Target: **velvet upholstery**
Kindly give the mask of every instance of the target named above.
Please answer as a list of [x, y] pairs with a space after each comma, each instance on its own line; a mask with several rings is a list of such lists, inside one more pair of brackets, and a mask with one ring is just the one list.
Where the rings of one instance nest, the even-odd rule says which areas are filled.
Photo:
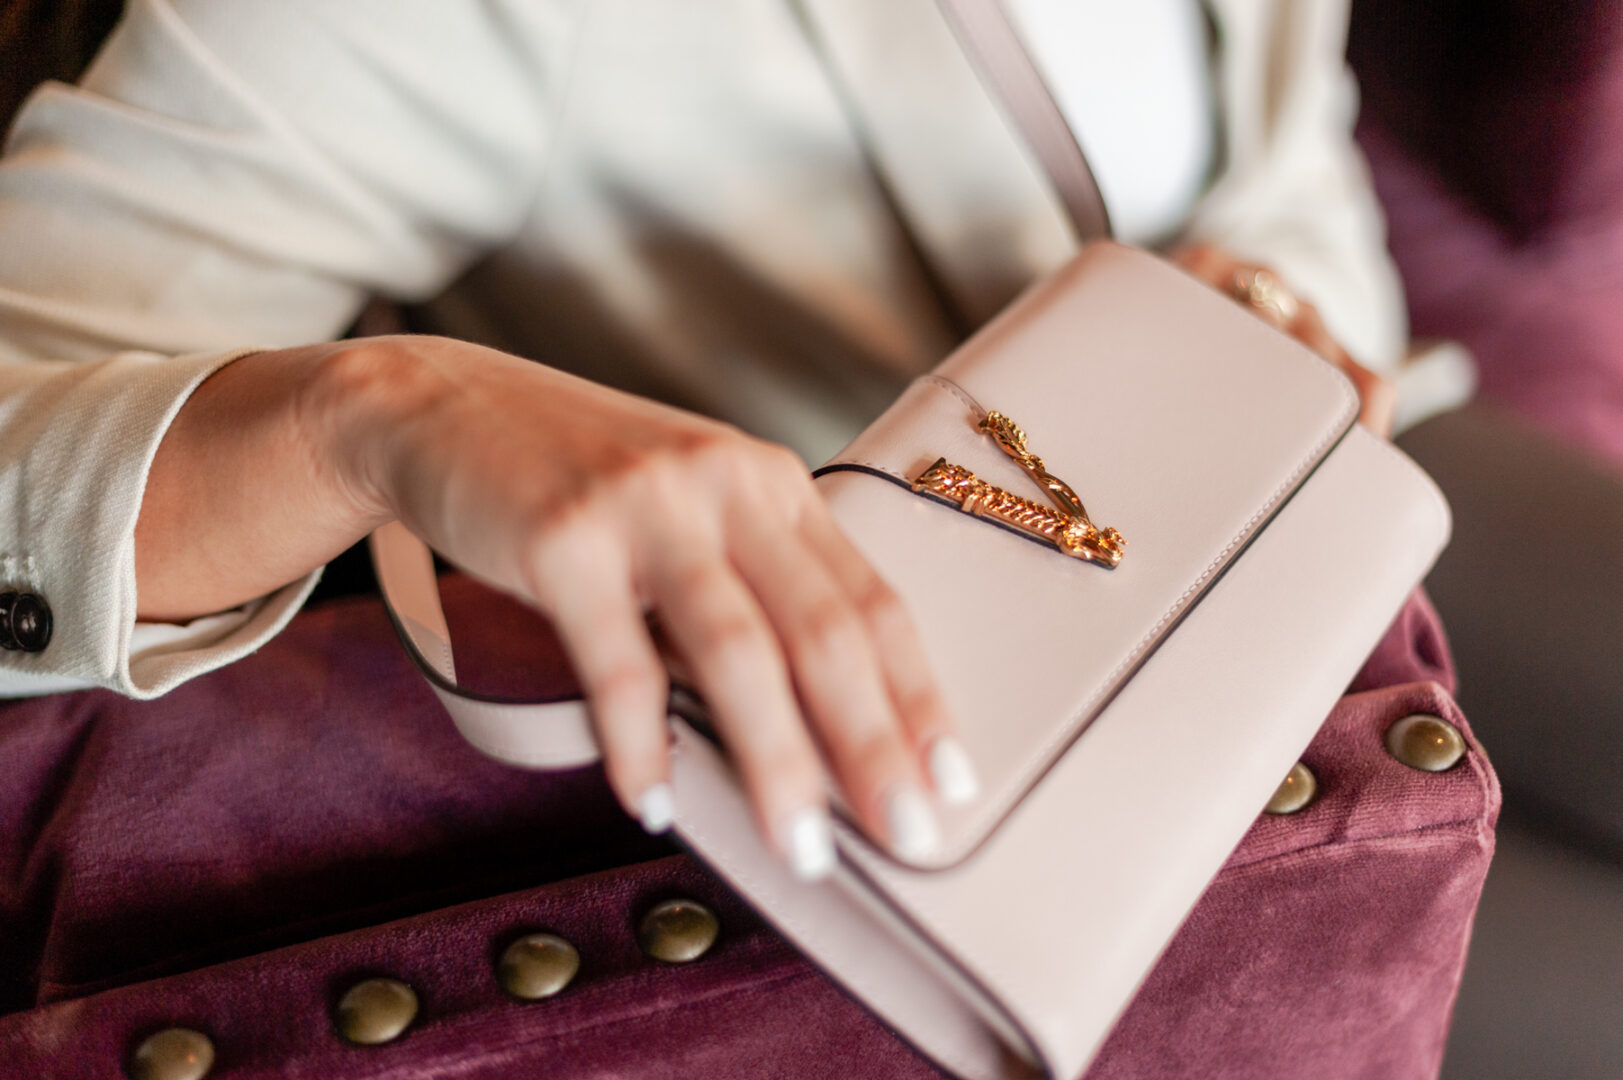
[[1617, 157], [1604, 146], [1604, 127], [1615, 122], [1614, 58], [1623, 28], [1623, 8], [1609, 0], [1353, 0], [1348, 52], [1362, 91], [1363, 117], [1375, 119], [1402, 147], [1480, 215], [1516, 241], [1529, 239], [1600, 198], [1616, 200], [1595, 186], [1597, 161], [1608, 159], [1615, 176]]
[[[596, 767], [543, 776], [497, 766], [467, 748], [404, 658], [375, 599], [354, 597], [308, 611], [261, 653], [149, 703], [88, 691], [0, 707], [0, 987], [0, 1075], [108, 1077], [144, 1033], [176, 1023], [201, 1028], [217, 1042], [217, 1076], [928, 1077], [938, 1073], [793, 951], [693, 859], [666, 840], [647, 838], [617, 810]], [[1434, 615], [1417, 594], [1303, 758], [1320, 777], [1321, 798], [1295, 817], [1260, 817], [1138, 995], [1090, 1073], [1092, 1077], [1428, 1077], [1436, 1074], [1477, 897], [1491, 855], [1498, 786], [1478, 747], [1447, 774], [1420, 774], [1390, 759], [1381, 745], [1385, 727], [1409, 712], [1436, 712], [1469, 730], [1449, 697], [1453, 673]], [[443, 583], [454, 632], [467, 641], [460, 667], [486, 690], [565, 691], [569, 676], [544, 628], [521, 609], [456, 576]], [[398, 1044], [361, 1050], [338, 1041], [326, 1015], [348, 981], [371, 973], [404, 977], [422, 996], [420, 1019]], [[511, 938], [538, 928], [563, 933], [583, 952], [582, 975], [562, 996], [534, 1005], [507, 1000], [490, 977], [493, 959]], [[631, 929], [648, 904], [682, 894], [716, 908], [725, 929], [715, 950], [690, 966], [661, 966], [639, 956]]]
[[1357, 0], [1350, 51], [1365, 93], [1359, 135], [1389, 220], [1390, 245], [1406, 285], [1413, 333], [1418, 336], [1453, 338], [1469, 344], [1479, 364], [1482, 396], [1616, 463], [1623, 464], [1623, 280], [1623, 7], [1605, 0], [1427, 0]]

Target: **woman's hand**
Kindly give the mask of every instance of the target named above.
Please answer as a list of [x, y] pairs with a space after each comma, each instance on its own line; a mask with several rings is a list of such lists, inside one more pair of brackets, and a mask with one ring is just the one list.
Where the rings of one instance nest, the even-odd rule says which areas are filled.
[[967, 799], [975, 784], [906, 610], [837, 526], [793, 452], [719, 423], [478, 346], [430, 337], [383, 337], [335, 345], [323, 366], [330, 404], [321, 412], [345, 486], [378, 517], [395, 517], [457, 565], [536, 606], [554, 622], [587, 694], [612, 785], [625, 806], [653, 830], [670, 824], [666, 724], [667, 674], [647, 627], [651, 612], [691, 673], [741, 773], [767, 836], [803, 876], [817, 876], [833, 866], [823, 759], [853, 812], [870, 831], [904, 854], [924, 854], [938, 839], [928, 788], [947, 798]]
[[1192, 245], [1173, 252], [1172, 259], [1196, 276], [1245, 305], [1257, 315], [1279, 327], [1340, 368], [1353, 382], [1362, 400], [1361, 423], [1384, 438], [1391, 435], [1395, 405], [1395, 391], [1389, 380], [1355, 362], [1331, 335], [1315, 307], [1288, 290], [1269, 269], [1238, 260], [1212, 245]]
[[825, 874], [835, 862], [826, 803], [830, 777], [864, 828], [902, 854], [925, 854], [938, 840], [929, 789], [948, 801], [970, 798], [976, 784], [906, 610], [837, 526], [794, 454], [710, 420], [616, 391], [493, 350], [432, 337], [379, 337], [249, 355], [227, 365], [204, 382], [176, 415], [153, 460], [136, 529], [136, 572], [141, 619], [180, 620], [232, 607], [299, 577], [395, 517], [463, 569], [533, 604], [554, 621], [584, 687], [617, 796], [651, 830], [671, 824], [666, 717], [668, 678], [647, 626], [652, 614], [703, 694], [770, 841], [803, 877]]

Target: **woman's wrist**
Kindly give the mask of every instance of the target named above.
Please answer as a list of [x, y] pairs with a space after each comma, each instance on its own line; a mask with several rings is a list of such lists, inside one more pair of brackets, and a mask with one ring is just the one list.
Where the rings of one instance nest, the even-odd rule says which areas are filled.
[[434, 397], [426, 385], [433, 377], [417, 350], [405, 346], [405, 339], [393, 336], [347, 340], [316, 348], [301, 397], [298, 422], [314, 462], [325, 463], [331, 470], [327, 480], [333, 499], [364, 533], [398, 517], [400, 509], [396, 476], [402, 434]]
[[134, 535], [139, 619], [176, 622], [234, 607], [310, 573], [391, 517], [386, 506], [365, 481], [369, 433], [382, 430], [381, 420], [368, 422], [381, 405], [356, 395], [351, 363], [338, 360], [346, 350], [342, 343], [249, 354], [222, 367], [195, 390], [168, 427], [150, 468]]

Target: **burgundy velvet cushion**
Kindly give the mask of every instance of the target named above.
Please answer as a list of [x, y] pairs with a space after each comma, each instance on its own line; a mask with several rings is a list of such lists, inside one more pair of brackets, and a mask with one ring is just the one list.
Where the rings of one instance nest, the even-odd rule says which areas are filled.
[[1550, 431], [1623, 466], [1623, 286], [1623, 64], [1611, 80], [1605, 140], [1596, 139], [1582, 210], [1547, 226], [1536, 238], [1516, 243], [1494, 222], [1476, 213], [1372, 121], [1359, 129], [1389, 221], [1389, 244], [1405, 281], [1413, 331], [1417, 336], [1453, 338], [1468, 344], [1477, 359], [1483, 397], [1517, 412]]
[[1479, 363], [1484, 397], [1518, 411], [1548, 429], [1623, 464], [1623, 241], [1623, 7], [1603, 0], [1426, 0], [1357, 0], [1349, 50], [1364, 91], [1365, 110], [1359, 133], [1390, 221], [1390, 245], [1404, 278], [1415, 335], [1459, 339], [1471, 347]]
[[[0, 980], [11, 1015], [0, 1017], [0, 1074], [110, 1077], [144, 1034], [175, 1023], [207, 1031], [219, 1049], [216, 1075], [235, 1077], [934, 1077], [934, 1069], [813, 969], [695, 860], [641, 833], [619, 813], [596, 768], [543, 776], [497, 766], [467, 749], [401, 654], [375, 600], [359, 597], [306, 613], [261, 653], [148, 704], [93, 691], [0, 708]], [[1321, 799], [1294, 817], [1261, 817], [1175, 940], [1107, 1044], [1090, 1077], [1434, 1077], [1477, 899], [1491, 852], [1498, 786], [1479, 749], [1447, 774], [1420, 774], [1393, 761], [1381, 746], [1385, 727], [1412, 711], [1439, 713], [1469, 732], [1448, 695], [1453, 673], [1433, 614], [1417, 595], [1304, 757], [1321, 780]], [[564, 690], [568, 673], [533, 618], [458, 577], [444, 582], [454, 630], [482, 644], [481, 685]], [[352, 1048], [336, 1038], [327, 1015], [349, 981], [376, 973], [404, 978], [420, 993], [422, 1014], [402, 1040], [382, 1048]], [[580, 947], [583, 970], [565, 994], [535, 1005], [507, 1000], [491, 978], [493, 960], [510, 939], [538, 928], [561, 933]], [[716, 949], [689, 966], [656, 965], [637, 952], [632, 927], [649, 904], [670, 896], [694, 896], [717, 909], [724, 929]]]
[[1585, 200], [1583, 173], [1595, 149], [1594, 115], [1606, 107], [1607, 83], [1623, 33], [1623, 7], [1603, 0], [1353, 0], [1348, 52], [1362, 89], [1364, 115], [1379, 122], [1418, 161], [1445, 180], [1448, 186], [1515, 239], [1521, 240], [1566, 217]]

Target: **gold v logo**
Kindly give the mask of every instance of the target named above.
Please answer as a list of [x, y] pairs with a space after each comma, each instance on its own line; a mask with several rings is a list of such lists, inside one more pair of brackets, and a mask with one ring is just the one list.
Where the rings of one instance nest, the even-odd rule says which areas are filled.
[[977, 429], [989, 436], [1028, 473], [1054, 504], [1050, 506], [1016, 495], [975, 476], [971, 471], [940, 458], [913, 480], [912, 489], [953, 503], [966, 513], [993, 520], [1056, 546], [1062, 553], [1113, 568], [1121, 562], [1127, 541], [1113, 528], [1099, 529], [1093, 525], [1081, 501], [1070, 486], [1047, 471], [1041, 459], [1028, 450], [1025, 432], [1004, 414], [993, 411], [980, 422]]

